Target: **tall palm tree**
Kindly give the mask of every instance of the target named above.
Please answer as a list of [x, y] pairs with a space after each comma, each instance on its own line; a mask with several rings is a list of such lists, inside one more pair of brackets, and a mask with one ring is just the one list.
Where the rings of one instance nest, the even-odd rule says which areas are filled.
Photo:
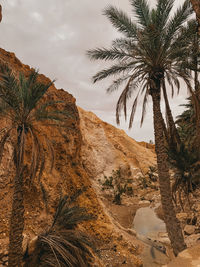
[[143, 121], [146, 110], [146, 104], [149, 97], [151, 97], [153, 104], [153, 112], [155, 141], [160, 187], [161, 199], [166, 226], [175, 256], [186, 247], [179, 221], [177, 220], [172, 200], [169, 171], [167, 161], [167, 155], [164, 143], [164, 122], [161, 111], [160, 104], [161, 94], [166, 80], [171, 87], [179, 86], [179, 78], [183, 79], [191, 91], [190, 80], [190, 72], [187, 68], [188, 54], [187, 48], [188, 44], [187, 31], [182, 31], [186, 22], [192, 13], [192, 9], [189, 0], [185, 0], [182, 6], [178, 8], [176, 12], [172, 13], [174, 0], [158, 0], [155, 8], [151, 10], [146, 0], [130, 0], [133, 11], [135, 22], [122, 11], [112, 6], [107, 7], [104, 12], [113, 25], [124, 36], [113, 41], [111, 48], [99, 48], [87, 51], [88, 56], [93, 60], [115, 61], [112, 66], [99, 72], [93, 76], [93, 81], [96, 82], [113, 75], [119, 75], [113, 82], [106, 92], [111, 92], [117, 89], [121, 86], [124, 88], [117, 103], [116, 112], [117, 123], [120, 123], [120, 112], [123, 111], [126, 119], [127, 115], [127, 101], [135, 92], [136, 96], [133, 102], [130, 118], [129, 127], [132, 127], [133, 120], [139, 96], [143, 95], [143, 110], [141, 122]]
[[[9, 257], [8, 261], [9, 267], [18, 267], [22, 265], [22, 248], [24, 221], [24, 178], [28, 179], [30, 186], [36, 176], [41, 177], [45, 164], [45, 156], [48, 150], [50, 152], [51, 164], [51, 169], [53, 165], [53, 149], [50, 141], [40, 129], [38, 124], [41, 122], [40, 126], [43, 125], [56, 125], [66, 118], [66, 112], [59, 111], [52, 107], [56, 102], [46, 102], [40, 98], [42, 98], [52, 84], [52, 82], [45, 84], [38, 81], [38, 72], [32, 71], [27, 79], [21, 72], [19, 77], [15, 77], [10, 68], [3, 63], [0, 67], [0, 118], [6, 120], [6, 126], [1, 130], [0, 149], [0, 162], [2, 158], [5, 144], [8, 141], [12, 143], [14, 148], [14, 154], [13, 156], [16, 173], [14, 180], [14, 189], [12, 203], [12, 211], [10, 221], [9, 246]], [[29, 161], [30, 163], [28, 169], [25, 170], [25, 164]], [[30, 146], [32, 151], [27, 152], [29, 143]]]

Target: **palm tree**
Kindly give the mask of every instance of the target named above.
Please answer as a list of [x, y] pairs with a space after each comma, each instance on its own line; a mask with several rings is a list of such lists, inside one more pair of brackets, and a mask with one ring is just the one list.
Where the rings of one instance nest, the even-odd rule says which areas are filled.
[[74, 267], [87, 267], [92, 266], [92, 258], [91, 249], [94, 249], [94, 245], [90, 237], [86, 234], [77, 228], [78, 224], [87, 221], [94, 219], [93, 215], [87, 213], [86, 209], [79, 206], [74, 203], [75, 199], [70, 198], [66, 196], [61, 198], [56, 211], [54, 217], [52, 224], [48, 231], [44, 233], [40, 234], [38, 238], [34, 240], [34, 243], [32, 251], [27, 250], [24, 257], [25, 267], [59, 266]]
[[87, 51], [88, 56], [93, 60], [115, 61], [112, 66], [99, 72], [93, 76], [93, 81], [96, 82], [113, 75], [120, 76], [112, 82], [106, 92], [112, 92], [122, 86], [124, 88], [117, 103], [116, 112], [117, 123], [120, 123], [120, 112], [123, 111], [126, 119], [127, 115], [127, 102], [135, 91], [136, 96], [133, 102], [130, 118], [129, 127], [132, 127], [133, 120], [139, 96], [144, 95], [143, 102], [143, 111], [141, 121], [142, 124], [144, 118], [148, 98], [151, 97], [153, 104], [153, 112], [155, 141], [160, 187], [161, 199], [166, 226], [175, 256], [186, 247], [179, 221], [177, 220], [172, 200], [169, 172], [167, 161], [167, 155], [164, 142], [164, 129], [165, 124], [162, 115], [160, 105], [161, 92], [165, 85], [165, 80], [172, 88], [179, 85], [179, 78], [183, 79], [191, 91], [190, 80], [191, 74], [187, 67], [188, 55], [187, 47], [189, 41], [187, 37], [188, 33], [184, 25], [192, 13], [192, 9], [189, 0], [185, 0], [183, 4], [176, 12], [172, 14], [173, 0], [158, 0], [155, 8], [151, 10], [146, 0], [130, 0], [136, 22], [134, 22], [122, 11], [112, 6], [107, 7], [104, 12], [113, 25], [124, 36], [113, 41], [111, 48], [99, 48]]
[[[49, 139], [47, 137], [38, 126], [39, 122], [43, 125], [56, 125], [66, 118], [66, 113], [63, 111], [59, 111], [51, 107], [57, 102], [46, 102], [40, 98], [42, 98], [52, 84], [52, 82], [45, 84], [38, 81], [38, 73], [34, 69], [27, 79], [21, 72], [17, 79], [8, 66], [4, 64], [0, 64], [0, 75], [1, 79], [0, 84], [0, 118], [6, 119], [6, 126], [1, 130], [0, 149], [0, 163], [3, 155], [5, 142], [12, 142], [14, 154], [13, 156], [16, 173], [14, 180], [14, 186], [12, 204], [12, 211], [10, 221], [9, 246], [9, 257], [8, 261], [9, 267], [18, 267], [22, 265], [22, 236], [24, 225], [24, 206], [23, 202], [24, 196], [24, 180], [26, 174], [26, 180], [28, 179], [30, 186], [36, 176], [40, 179], [45, 165], [45, 155], [49, 150], [51, 158], [51, 169], [53, 166], [53, 149]], [[28, 144], [31, 144], [31, 151], [27, 152], [28, 148]], [[25, 162], [26, 160], [26, 166], [29, 165], [29, 169], [25, 168]]]

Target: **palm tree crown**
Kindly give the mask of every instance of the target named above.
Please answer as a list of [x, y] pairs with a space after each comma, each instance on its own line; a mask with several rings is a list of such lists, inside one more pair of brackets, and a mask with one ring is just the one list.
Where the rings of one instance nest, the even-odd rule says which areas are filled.
[[[0, 162], [2, 158], [4, 145], [9, 138], [18, 136], [15, 145], [15, 161], [18, 171], [22, 172], [18, 169], [23, 165], [22, 162], [24, 151], [19, 158], [18, 156], [19, 152], [25, 149], [26, 145], [26, 138], [29, 136], [32, 143], [31, 147], [32, 151], [31, 153], [30, 178], [34, 178], [38, 172], [41, 175], [44, 168], [45, 158], [45, 149], [49, 150], [52, 158], [52, 166], [53, 164], [53, 151], [50, 140], [48, 138], [38, 127], [38, 123], [41, 122], [40, 125], [49, 125], [53, 126], [57, 125], [61, 126], [64, 122], [64, 120], [68, 114], [65, 111], [57, 110], [54, 105], [59, 101], [42, 102], [41, 99], [53, 83], [51, 82], [44, 84], [38, 81], [38, 71], [33, 70], [27, 79], [21, 72], [17, 79], [7, 65], [1, 65], [0, 68], [1, 77], [0, 86], [0, 118], [6, 119], [7, 125], [1, 130], [0, 151]], [[20, 151], [17, 147], [18, 145], [21, 150]]]
[[133, 9], [134, 17], [138, 20], [134, 23], [124, 12], [112, 6], [110, 6], [104, 10], [104, 13], [109, 19], [113, 25], [119, 32], [123, 34], [123, 37], [113, 41], [111, 48], [98, 48], [87, 52], [88, 56], [94, 60], [115, 61], [112, 66], [97, 73], [93, 78], [94, 82], [101, 80], [112, 75], [118, 75], [118, 78], [108, 87], [107, 91], [111, 92], [119, 88], [119, 86], [124, 85], [124, 89], [117, 103], [116, 114], [117, 124], [119, 120], [120, 111], [123, 109], [126, 118], [127, 110], [126, 103], [134, 91], [137, 92], [132, 107], [129, 126], [131, 128], [135, 112], [139, 95], [143, 93], [143, 112], [141, 124], [143, 121], [146, 109], [146, 104], [157, 77], [160, 81], [161, 88], [164, 87], [164, 80], [165, 78], [174, 91], [174, 86], [180, 87], [179, 78], [183, 79], [190, 88], [190, 72], [188, 68], [189, 62], [188, 45], [189, 41], [188, 34], [195, 30], [192, 23], [184, 24], [188, 18], [192, 13], [192, 9], [188, 0], [185, 0], [182, 6], [171, 16], [174, 0], [158, 0], [155, 9], [150, 9], [146, 0], [130, 0]]

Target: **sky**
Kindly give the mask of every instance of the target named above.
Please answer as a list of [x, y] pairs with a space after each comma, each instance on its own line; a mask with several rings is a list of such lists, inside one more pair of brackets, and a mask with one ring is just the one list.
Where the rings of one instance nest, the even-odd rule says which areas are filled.
[[[109, 80], [92, 84], [92, 76], [98, 71], [105, 67], [105, 63], [97, 61], [90, 61], [86, 54], [87, 50], [99, 47], [109, 47], [112, 40], [119, 36], [119, 35], [108, 20], [103, 14], [103, 9], [109, 5], [113, 5], [122, 9], [132, 16], [129, 0], [0, 0], [3, 10], [3, 19], [0, 25], [0, 47], [15, 54], [23, 63], [37, 69], [42, 73], [51, 79], [56, 79], [55, 84], [57, 88], [62, 88], [72, 94], [76, 99], [77, 105], [88, 111], [92, 111], [103, 120], [116, 126], [115, 119], [115, 108], [120, 91], [110, 95], [106, 94], [106, 88], [111, 84]], [[128, 123], [122, 118], [119, 128], [124, 129], [128, 135], [139, 141], [146, 141], [153, 140], [153, 135], [152, 106], [150, 101], [149, 103], [146, 118], [142, 128], [140, 128], [141, 108], [138, 108], [132, 129], [128, 131]], [[185, 102], [187, 95], [186, 90], [183, 85], [183, 91], [171, 103], [171, 105], [174, 116], [180, 113], [183, 109], [179, 105]], [[180, 5], [184, 0], [176, 0], [174, 5]], [[150, 4], [155, 4], [155, 0], [149, 0]]]

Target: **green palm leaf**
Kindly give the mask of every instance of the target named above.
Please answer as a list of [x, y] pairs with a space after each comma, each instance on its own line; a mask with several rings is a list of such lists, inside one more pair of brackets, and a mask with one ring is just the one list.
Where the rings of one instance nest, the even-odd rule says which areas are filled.
[[122, 11], [112, 6], [108, 6], [104, 11], [104, 15], [106, 15], [111, 22], [112, 24], [115, 28], [126, 36], [130, 38], [135, 38], [137, 34], [137, 27], [126, 14]]

